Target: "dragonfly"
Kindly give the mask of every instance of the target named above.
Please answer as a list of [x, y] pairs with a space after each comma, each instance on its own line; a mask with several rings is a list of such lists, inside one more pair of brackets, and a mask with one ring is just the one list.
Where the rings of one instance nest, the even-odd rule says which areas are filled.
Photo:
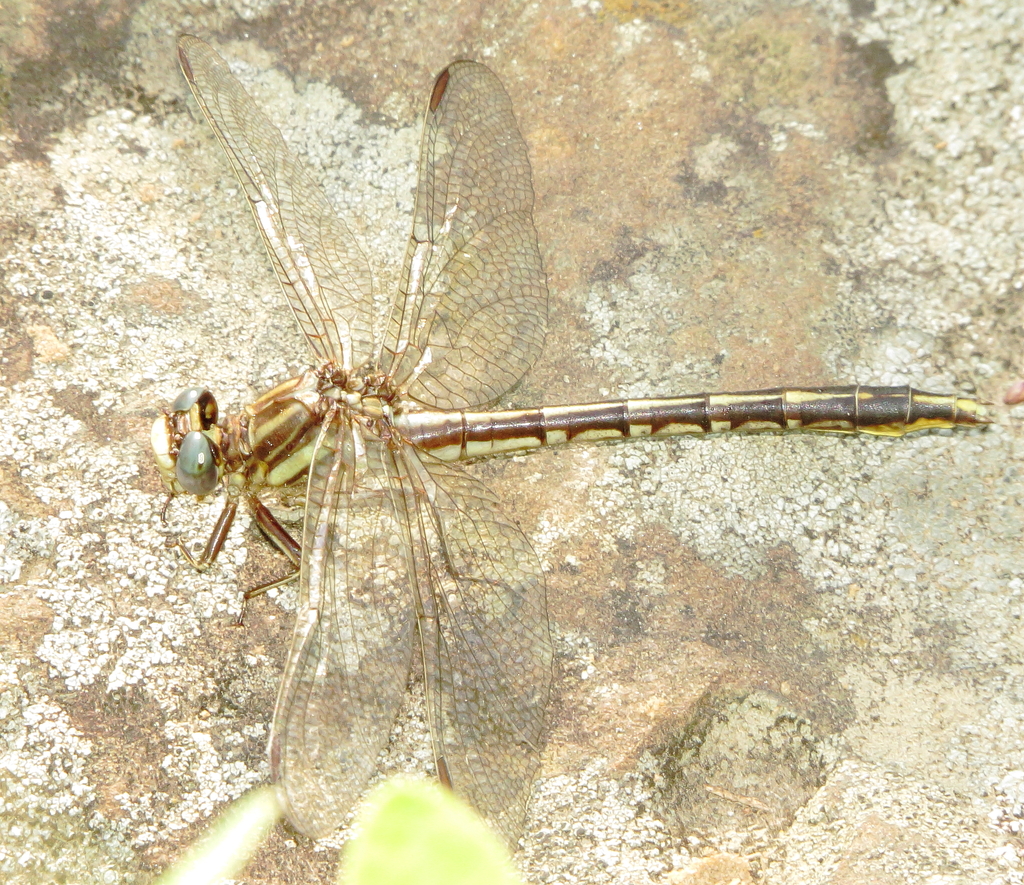
[[[546, 738], [553, 655], [542, 566], [528, 539], [491, 490], [457, 462], [556, 444], [740, 431], [811, 431], [899, 436], [913, 431], [988, 423], [983, 403], [967, 396], [926, 393], [907, 387], [790, 388], [500, 410], [495, 404], [522, 380], [541, 352], [546, 329], [548, 294], [534, 222], [531, 166], [510, 100], [494, 72], [473, 61], [456, 61], [438, 75], [427, 101], [411, 232], [399, 283], [387, 299], [378, 299], [372, 272], [349, 219], [342, 218], [217, 52], [197, 37], [184, 35], [177, 44], [181, 69], [231, 165], [255, 219], [284, 295], [310, 348], [311, 367], [265, 393], [235, 416], [221, 418], [212, 392], [199, 386], [184, 390], [154, 423], [150, 442], [169, 496], [224, 494], [224, 507], [199, 557], [178, 541], [191, 563], [203, 569], [215, 560], [240, 505], [295, 566], [299, 585], [296, 619], [274, 712], [268, 751], [272, 780], [286, 817], [300, 833], [320, 838], [341, 825], [373, 776], [412, 683], [421, 682], [436, 778], [469, 800], [514, 845], [520, 833]], [[261, 499], [267, 493], [306, 484], [301, 540], [296, 541]]]

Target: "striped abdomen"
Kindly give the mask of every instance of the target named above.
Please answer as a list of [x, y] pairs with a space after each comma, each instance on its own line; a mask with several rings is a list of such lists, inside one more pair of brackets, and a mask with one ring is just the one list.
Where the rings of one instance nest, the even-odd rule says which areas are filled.
[[406, 440], [447, 461], [574, 441], [593, 441], [637, 437], [728, 432], [807, 431], [898, 436], [920, 430], [988, 423], [983, 405], [974, 399], [922, 392], [908, 387], [847, 387], [796, 389], [773, 389], [738, 393], [700, 394], [675, 398], [644, 399], [490, 412], [411, 412], [395, 416], [395, 426]]

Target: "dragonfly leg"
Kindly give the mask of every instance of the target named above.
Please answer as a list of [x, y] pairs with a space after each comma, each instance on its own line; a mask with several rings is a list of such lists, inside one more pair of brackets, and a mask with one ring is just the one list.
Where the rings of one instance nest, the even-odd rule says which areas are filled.
[[191, 566], [200, 572], [204, 571], [214, 562], [222, 547], [236, 515], [237, 511], [237, 501], [228, 499], [214, 527], [203, 551], [198, 558], [194, 556], [179, 538], [175, 545], [183, 554]]
[[258, 498], [252, 497], [250, 503], [257, 524], [269, 541], [287, 557], [297, 571], [301, 558], [301, 546], [294, 539], [289, 532], [262, 502]]
[[243, 595], [242, 607], [236, 623], [239, 627], [243, 624], [245, 604], [248, 600], [295, 580], [298, 576], [301, 556], [301, 547], [282, 524], [258, 498], [250, 497], [250, 503], [256, 523], [270, 542], [289, 559], [293, 570], [280, 578], [249, 588]]

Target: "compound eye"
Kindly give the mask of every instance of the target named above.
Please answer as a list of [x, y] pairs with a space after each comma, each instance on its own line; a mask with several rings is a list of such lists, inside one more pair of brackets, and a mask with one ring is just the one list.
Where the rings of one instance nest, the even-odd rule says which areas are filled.
[[190, 413], [195, 407], [200, 423], [201, 429], [206, 430], [217, 422], [218, 412], [216, 401], [212, 393], [206, 388], [193, 387], [182, 391], [176, 398], [171, 406], [171, 413]]
[[186, 492], [198, 496], [203, 496], [210, 493], [216, 488], [219, 477], [213, 444], [205, 435], [197, 431], [192, 431], [185, 435], [180, 445], [175, 466], [175, 477]]

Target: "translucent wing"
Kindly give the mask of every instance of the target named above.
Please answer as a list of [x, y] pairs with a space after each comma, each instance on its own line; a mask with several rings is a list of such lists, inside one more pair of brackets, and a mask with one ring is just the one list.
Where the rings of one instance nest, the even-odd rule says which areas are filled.
[[310, 470], [296, 627], [275, 711], [270, 746], [272, 775], [290, 822], [303, 833], [318, 838], [342, 823], [373, 773], [403, 699], [410, 669], [413, 632], [417, 630], [423, 661], [429, 723], [439, 770], [446, 770], [456, 791], [473, 803], [513, 844], [518, 837], [544, 740], [552, 655], [541, 566], [523, 533], [500, 511], [494, 494], [462, 470], [406, 447], [397, 453], [376, 439], [362, 439], [337, 412], [322, 431]]
[[552, 653], [541, 564], [522, 531], [504, 515], [493, 492], [460, 468], [406, 448], [401, 458], [416, 493], [409, 501], [419, 609], [423, 611], [420, 630], [424, 662], [427, 705], [439, 771], [446, 769], [455, 791], [469, 799], [514, 846], [519, 837], [546, 730], [546, 710], [552, 678]]
[[319, 185], [305, 172], [286, 145], [281, 134], [230, 71], [222, 58], [207, 43], [187, 34], [178, 40], [180, 66], [199, 104], [225, 150], [253, 212], [284, 293], [313, 352], [322, 363], [331, 359], [348, 371], [374, 356], [372, 281], [368, 263], [349, 230], [334, 211]]
[[521, 379], [540, 352], [546, 328], [547, 292], [532, 215], [533, 194], [527, 149], [516, 122], [509, 99], [495, 74], [480, 64], [462, 61], [450, 65], [437, 79], [426, 113], [412, 235], [407, 250], [402, 282], [386, 338], [386, 350], [396, 354], [390, 373], [411, 398], [430, 408], [457, 409], [491, 403]]
[[368, 441], [366, 450], [339, 411], [320, 434], [312, 465], [305, 515], [298, 610], [289, 656], [276, 704], [270, 743], [271, 773], [288, 818], [297, 829], [312, 837], [322, 837], [342, 823], [374, 771], [406, 692], [416, 620], [409, 589], [407, 529], [396, 519], [394, 469], [384, 465], [391, 455], [378, 441]]

